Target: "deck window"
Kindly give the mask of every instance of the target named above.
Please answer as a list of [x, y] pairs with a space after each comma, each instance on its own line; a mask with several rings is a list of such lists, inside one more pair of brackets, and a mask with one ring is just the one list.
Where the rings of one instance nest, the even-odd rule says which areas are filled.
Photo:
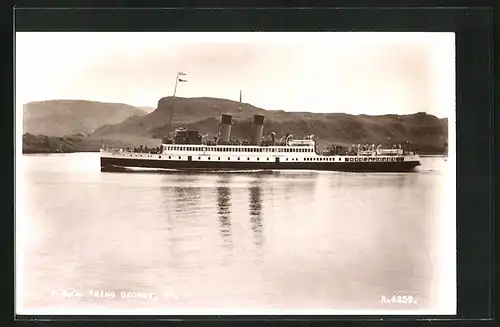
[[228, 160], [229, 162], [230, 158], [229, 156], [227, 160]]
[[247, 160], [250, 160], [249, 156], [248, 158], [247, 156]]
[[218, 157], [218, 160], [220, 160], [220, 157]]
[[198, 157], [198, 160], [201, 160], [201, 157]]
[[211, 157], [208, 157], [208, 160], [211, 160]]
[[168, 159], [171, 159], [171, 156], [169, 156]]
[[240, 160], [240, 157], [238, 157], [237, 160]]
[[178, 159], [181, 159], [181, 156], [179, 156]]
[[259, 156], [258, 158], [257, 156], [257, 160], [260, 160]]

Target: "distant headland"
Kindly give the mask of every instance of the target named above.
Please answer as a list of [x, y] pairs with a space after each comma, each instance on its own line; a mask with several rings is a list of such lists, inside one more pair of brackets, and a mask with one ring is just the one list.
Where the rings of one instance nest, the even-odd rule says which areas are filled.
[[[220, 114], [229, 112], [233, 117], [232, 136], [243, 140], [247, 134], [251, 117], [255, 114], [265, 115], [266, 119], [264, 134], [275, 132], [277, 136], [291, 131], [296, 135], [314, 134], [318, 139], [319, 145], [332, 143], [342, 145], [373, 143], [390, 144], [409, 142], [422, 154], [446, 154], [448, 139], [448, 118], [441, 118], [421, 112], [408, 115], [398, 115], [394, 114], [373, 116], [336, 113], [289, 112], [281, 110], [266, 110], [247, 104], [240, 106], [238, 102], [215, 98], [177, 98], [175, 100], [175, 111], [172, 122], [172, 128], [182, 127], [199, 130], [203, 134], [213, 136], [216, 132]], [[58, 153], [99, 151], [100, 146], [122, 147], [143, 145], [156, 146], [160, 144], [162, 137], [167, 134], [169, 117], [173, 102], [172, 96], [159, 99], [156, 109], [144, 107], [136, 107], [125, 104], [77, 100], [54, 100], [26, 103], [23, 108], [23, 153]]]

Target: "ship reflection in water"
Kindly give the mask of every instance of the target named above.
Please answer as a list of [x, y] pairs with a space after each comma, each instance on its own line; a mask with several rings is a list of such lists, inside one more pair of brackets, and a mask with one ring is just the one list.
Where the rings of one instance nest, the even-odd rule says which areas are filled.
[[[59, 166], [70, 166], [80, 155], [64, 155], [56, 157], [27, 157], [25, 214], [17, 220], [23, 226], [29, 226], [23, 239], [30, 243], [24, 249], [23, 304], [33, 309], [54, 306], [67, 310], [105, 308], [112, 310], [144, 308], [155, 309], [300, 309], [342, 309], [405, 310], [433, 308], [437, 304], [441, 279], [437, 278], [438, 243], [443, 232], [441, 194], [445, 177], [442, 168], [411, 174], [356, 174], [328, 172], [307, 172], [148, 174], [119, 174], [88, 171], [80, 172], [57, 170]], [[53, 288], [65, 289], [149, 292], [176, 296], [159, 296], [153, 301], [128, 300], [118, 297], [112, 301], [85, 297], [84, 301], [71, 301], [65, 298], [49, 296]], [[380, 303], [381, 296], [409, 295], [418, 300], [412, 307]], [[90, 205], [75, 201], [83, 196]]]
[[220, 234], [222, 235], [225, 247], [232, 248], [231, 231], [231, 202], [230, 197], [231, 193], [228, 182], [228, 177], [224, 176], [218, 183], [217, 190], [217, 199], [218, 211], [220, 227]]
[[261, 211], [262, 211], [262, 196], [260, 184], [260, 181], [254, 181], [249, 189], [250, 196], [249, 203], [249, 210], [252, 227], [254, 233], [255, 243], [257, 246], [261, 246], [263, 242], [263, 227]]

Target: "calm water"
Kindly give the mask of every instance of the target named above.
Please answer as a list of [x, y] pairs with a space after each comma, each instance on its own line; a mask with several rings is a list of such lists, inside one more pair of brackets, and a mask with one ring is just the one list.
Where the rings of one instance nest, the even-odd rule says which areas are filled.
[[[22, 179], [18, 182], [17, 237], [20, 274], [18, 296], [24, 309], [70, 309], [109, 310], [158, 309], [167, 312], [176, 309], [214, 309], [223, 311], [243, 309], [301, 309], [395, 309], [399, 310], [430, 309], [436, 307], [442, 280], [439, 276], [443, 237], [443, 190], [448, 162], [439, 157], [423, 158], [423, 165], [419, 173], [379, 174], [321, 172], [157, 173], [100, 173], [98, 153], [54, 155], [25, 155], [16, 167]], [[414, 304], [383, 304], [381, 298], [394, 295], [413, 296]]]

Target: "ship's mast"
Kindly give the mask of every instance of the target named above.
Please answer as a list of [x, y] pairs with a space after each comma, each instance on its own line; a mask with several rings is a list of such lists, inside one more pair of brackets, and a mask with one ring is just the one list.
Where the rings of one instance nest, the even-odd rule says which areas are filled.
[[179, 76], [185, 76], [186, 74], [182, 72], [178, 72], [176, 76], [176, 78], [173, 95], [172, 102], [172, 107], [170, 113], [169, 120], [167, 128], [167, 137], [171, 135], [169, 135], [170, 133], [171, 125], [173, 114], [175, 102], [177, 87], [179, 82], [187, 82], [187, 80], [179, 78], [181, 77]]
[[240, 106], [238, 106], [241, 111], [242, 107], [242, 90], [240, 90], [239, 105]]

